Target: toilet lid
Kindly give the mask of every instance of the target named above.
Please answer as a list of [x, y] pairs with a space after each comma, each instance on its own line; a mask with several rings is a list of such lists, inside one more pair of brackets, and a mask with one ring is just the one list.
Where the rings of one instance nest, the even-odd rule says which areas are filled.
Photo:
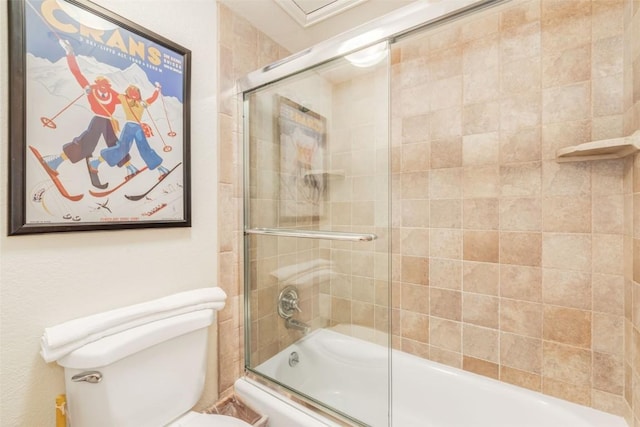
[[168, 426], [171, 427], [251, 427], [251, 425], [246, 422], [236, 418], [224, 415], [210, 414], [205, 414], [194, 412], [189, 412], [173, 423]]

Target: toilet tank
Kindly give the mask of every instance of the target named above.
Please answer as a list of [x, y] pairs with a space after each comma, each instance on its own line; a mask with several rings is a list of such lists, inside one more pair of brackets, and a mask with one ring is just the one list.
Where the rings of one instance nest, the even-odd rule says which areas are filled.
[[[204, 385], [206, 370], [206, 357], [208, 330], [214, 319], [214, 310], [206, 309], [156, 321], [112, 335], [86, 345], [61, 358], [57, 363], [65, 368], [64, 373], [70, 423], [73, 427], [162, 427], [190, 410], [200, 398]], [[98, 371], [102, 376], [101, 382], [73, 381], [72, 376], [88, 371]]]

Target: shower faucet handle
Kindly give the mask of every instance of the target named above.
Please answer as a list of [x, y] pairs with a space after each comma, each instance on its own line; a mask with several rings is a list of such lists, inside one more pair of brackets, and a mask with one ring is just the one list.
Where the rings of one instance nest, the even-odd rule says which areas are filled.
[[283, 302], [287, 303], [289, 308], [293, 310], [295, 310], [299, 312], [302, 312], [298, 305], [297, 299], [291, 299], [291, 300], [287, 302], [286, 300]]
[[278, 298], [278, 313], [282, 318], [287, 319], [292, 317], [295, 311], [302, 312], [298, 304], [298, 300], [299, 300], [296, 288], [293, 286], [286, 286], [281, 292]]

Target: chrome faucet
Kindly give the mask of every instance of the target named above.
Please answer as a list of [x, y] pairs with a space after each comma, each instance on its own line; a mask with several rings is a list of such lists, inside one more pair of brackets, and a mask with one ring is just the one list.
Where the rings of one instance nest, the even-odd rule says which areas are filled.
[[296, 312], [302, 312], [298, 305], [298, 296], [296, 288], [293, 286], [286, 286], [281, 292], [278, 298], [278, 313], [285, 321], [285, 326], [287, 329], [291, 329], [303, 332], [303, 334], [307, 334], [311, 328], [304, 322], [294, 319], [292, 315]]
[[303, 332], [303, 334], [307, 334], [310, 330], [310, 326], [303, 322], [292, 318], [292, 317], [285, 319], [285, 327], [288, 329], [292, 329], [297, 330]]
[[302, 311], [297, 304], [299, 299], [296, 288], [293, 286], [286, 286], [281, 292], [278, 298], [278, 312], [280, 316], [285, 319], [291, 318], [296, 311], [300, 312]]

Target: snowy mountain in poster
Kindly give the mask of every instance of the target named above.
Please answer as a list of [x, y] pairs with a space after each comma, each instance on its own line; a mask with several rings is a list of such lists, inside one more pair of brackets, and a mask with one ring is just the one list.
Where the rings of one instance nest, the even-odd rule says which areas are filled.
[[[44, 59], [28, 54], [27, 59], [28, 74], [32, 83], [36, 83], [42, 86], [50, 96], [66, 98], [70, 101], [76, 98], [82, 90], [69, 70], [65, 57], [54, 63]], [[76, 59], [83, 74], [91, 84], [99, 75], [109, 79], [114, 89], [123, 93], [127, 86], [134, 84], [140, 88], [143, 98], [150, 96], [155, 88], [154, 82], [149, 81], [143, 69], [138, 64], [133, 64], [124, 70], [102, 63], [97, 62], [94, 58], [79, 55]], [[176, 98], [164, 96], [164, 101], [170, 121], [180, 122], [182, 118], [182, 105]], [[154, 105], [148, 110], [153, 112], [155, 118], [166, 123], [166, 119], [162, 110], [155, 111]], [[91, 115], [87, 102], [78, 102], [76, 106], [81, 108], [85, 106]], [[29, 89], [37, 89], [29, 86]], [[160, 99], [156, 103], [161, 104]]]

